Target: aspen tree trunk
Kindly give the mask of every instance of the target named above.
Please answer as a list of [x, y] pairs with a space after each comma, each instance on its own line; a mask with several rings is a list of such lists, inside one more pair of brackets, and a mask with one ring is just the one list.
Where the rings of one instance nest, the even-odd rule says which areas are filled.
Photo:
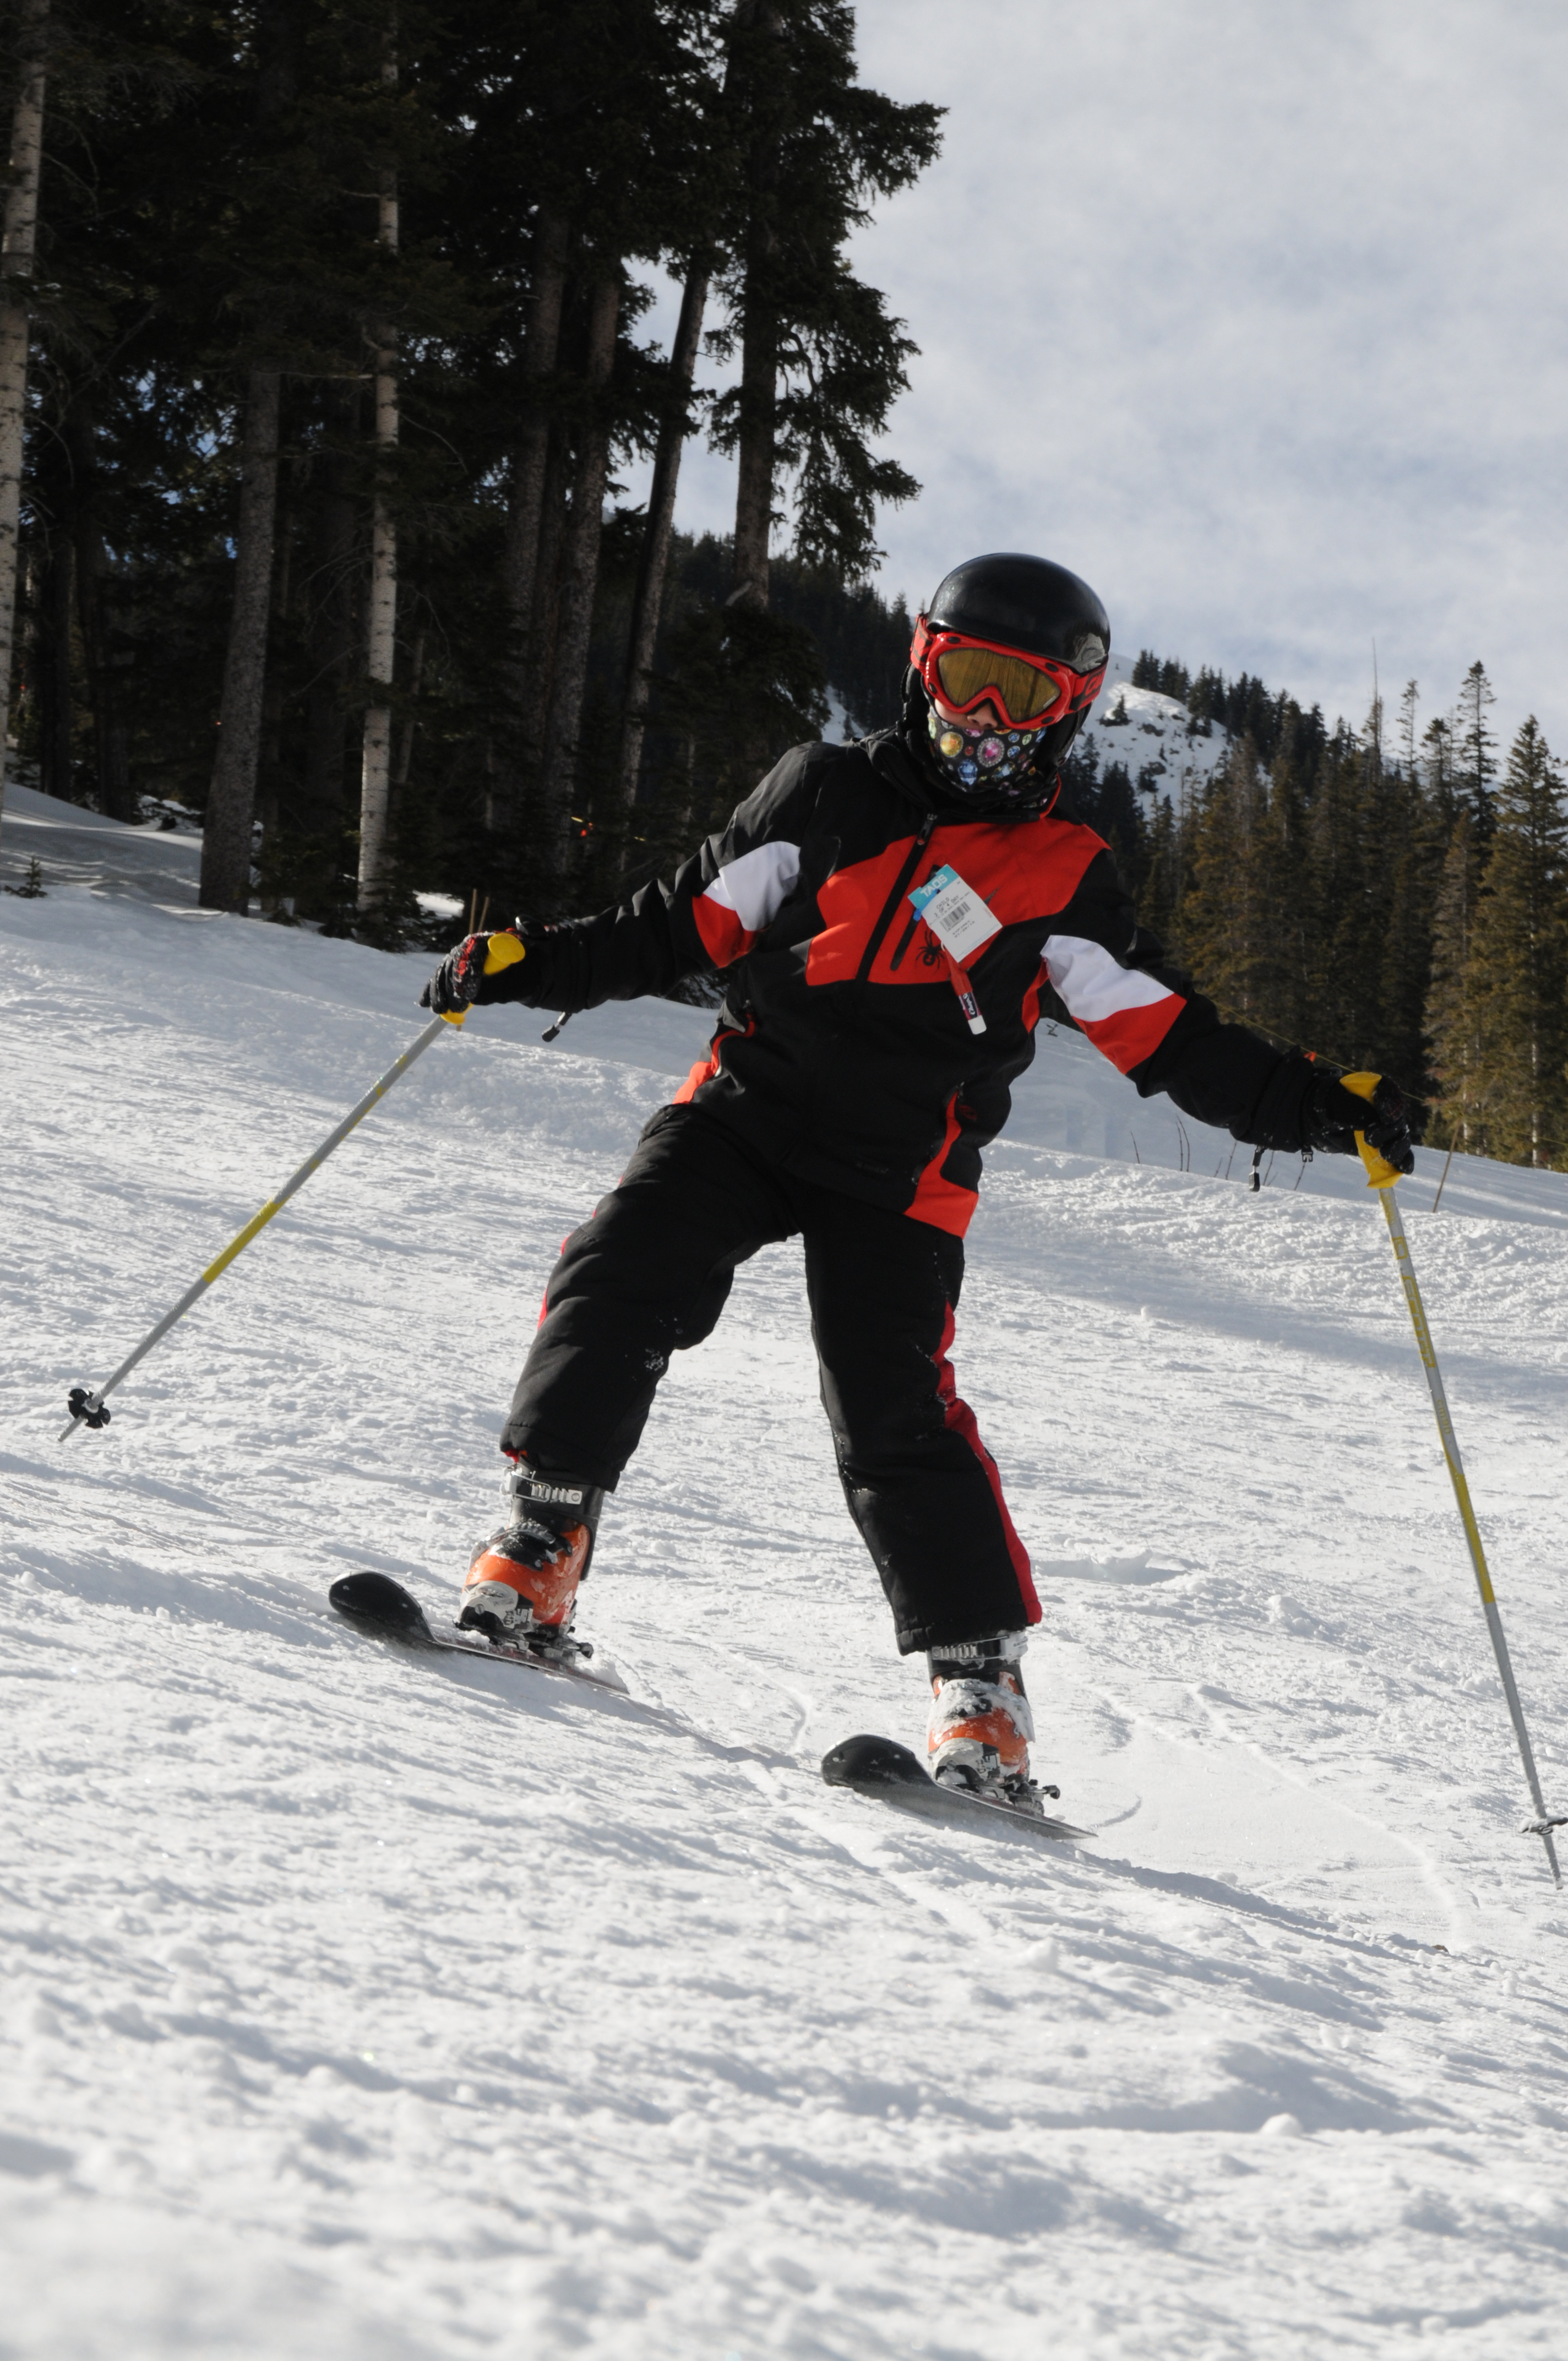
[[[357, 906], [362, 917], [381, 908], [389, 895], [391, 876], [390, 785], [392, 721], [390, 690], [394, 674], [397, 598], [397, 543], [385, 472], [387, 459], [399, 442], [400, 423], [394, 330], [384, 324], [378, 329], [374, 387], [378, 481], [374, 502], [367, 642], [367, 670], [375, 701], [366, 711], [363, 741]], [[399, 247], [399, 199], [395, 172], [382, 176], [378, 203], [378, 242], [388, 253], [396, 254]], [[382, 68], [383, 83], [395, 85], [399, 74], [395, 57], [389, 57]]]
[[[524, 732], [523, 718], [538, 694], [538, 609], [551, 586], [542, 578], [541, 562], [552, 416], [540, 390], [557, 368], [568, 248], [568, 228], [565, 216], [542, 207], [536, 220], [533, 272], [521, 365], [525, 384], [521, 429], [514, 455], [512, 486], [501, 567], [514, 648], [505, 674], [517, 717], [507, 737], [515, 741]], [[488, 800], [488, 822], [493, 828], [504, 827], [515, 815], [520, 765], [510, 752], [502, 760]]]
[[604, 392], [612, 370], [621, 290], [618, 276], [598, 280], [589, 290], [587, 380], [589, 409], [583, 429], [566, 539], [561, 613], [546, 731], [544, 796], [553, 848], [563, 855], [569, 832], [571, 801], [575, 792], [609, 454], [609, 424]]
[[28, 342], [27, 293], [34, 265], [46, 82], [46, 39], [49, 12], [49, 0], [16, 0], [20, 72], [9, 148], [10, 183], [5, 199], [3, 236], [0, 240], [0, 813], [4, 806], [6, 733], [15, 634], [19, 518]]
[[635, 802], [650, 694], [650, 675], [659, 625], [668, 563], [681, 456], [690, 423], [687, 412], [710, 275], [709, 257], [706, 254], [692, 260], [686, 278], [671, 360], [671, 405], [658, 440], [630, 637], [619, 774], [620, 800], [628, 813]]
[[[777, 352], [778, 324], [768, 268], [777, 245], [774, 219], [782, 140], [773, 121], [772, 76], [760, 50], [752, 54], [744, 87], [748, 109], [763, 116], [751, 147], [751, 224], [747, 244], [747, 280], [742, 309], [742, 360], [740, 394], [737, 502], [734, 538], [734, 588], [728, 604], [765, 609], [769, 600], [769, 545], [775, 467]], [[762, 42], [779, 43], [783, 16], [772, 0], [759, 0], [747, 24]]]
[[243, 434], [241, 497], [234, 598], [224, 674], [218, 743], [203, 834], [199, 897], [201, 906], [246, 914], [249, 899], [255, 793], [260, 745], [270, 608], [278, 466], [280, 376], [276, 370], [255, 369], [248, 379]]

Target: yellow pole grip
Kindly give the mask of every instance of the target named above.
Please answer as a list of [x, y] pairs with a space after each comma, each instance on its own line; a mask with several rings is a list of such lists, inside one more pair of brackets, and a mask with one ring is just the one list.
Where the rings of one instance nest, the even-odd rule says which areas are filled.
[[[1394, 1186], [1402, 1176], [1398, 1171], [1368, 1145], [1363, 1132], [1357, 1131], [1354, 1135], [1357, 1147], [1368, 1174], [1368, 1188], [1381, 1190]], [[1375, 1072], [1357, 1072], [1341, 1077], [1343, 1086], [1363, 1099], [1370, 1101], [1382, 1076]]]
[[[483, 973], [488, 976], [496, 974], [522, 961], [526, 957], [525, 948], [514, 928], [506, 928], [489, 935]], [[466, 1009], [457, 1013], [444, 1012], [444, 1022], [460, 1028], [469, 1012]]]

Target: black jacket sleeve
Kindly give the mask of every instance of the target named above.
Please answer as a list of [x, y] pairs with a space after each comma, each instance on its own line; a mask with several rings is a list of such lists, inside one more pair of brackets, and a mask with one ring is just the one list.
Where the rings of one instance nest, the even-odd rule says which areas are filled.
[[824, 766], [839, 750], [806, 744], [788, 752], [731, 817], [677, 872], [673, 885], [655, 881], [623, 902], [589, 917], [554, 924], [519, 922], [528, 957], [486, 983], [481, 998], [571, 1013], [619, 999], [666, 994], [680, 979], [729, 965], [743, 955], [797, 885], [804, 830], [819, 789]]
[[1094, 859], [1067, 908], [1053, 920], [1046, 961], [1065, 1013], [1134, 1082], [1142, 1096], [1163, 1093], [1193, 1120], [1225, 1129], [1245, 1144], [1289, 1151], [1304, 1147], [1305, 1096], [1314, 1069], [1299, 1052], [1280, 1052], [1247, 1026], [1226, 1022], [1150, 932], [1138, 925], [1130, 897], [1107, 851]]

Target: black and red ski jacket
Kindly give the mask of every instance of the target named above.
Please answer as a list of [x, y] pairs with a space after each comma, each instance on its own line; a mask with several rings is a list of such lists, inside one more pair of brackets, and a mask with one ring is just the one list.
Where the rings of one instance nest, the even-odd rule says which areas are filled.
[[[1312, 1071], [1303, 1057], [1279, 1054], [1245, 1027], [1225, 1024], [1141, 928], [1103, 840], [1089, 827], [1047, 814], [998, 821], [943, 799], [892, 730], [852, 745], [807, 744], [791, 751], [674, 877], [590, 918], [523, 931], [528, 957], [486, 983], [482, 996], [567, 1012], [668, 990], [685, 976], [728, 970], [725, 996], [710, 1052], [678, 1093], [728, 1123], [781, 1168], [961, 1235], [975, 1207], [983, 1150], [1007, 1121], [1012, 1083], [1031, 1061], [1040, 1015], [1069, 1019], [1146, 1095], [1163, 1091], [1187, 1114], [1252, 1143], [1287, 1148], [1301, 1146], [1301, 1101]], [[983, 898], [999, 928], [964, 966], [949, 956], [908, 897], [943, 866]]]

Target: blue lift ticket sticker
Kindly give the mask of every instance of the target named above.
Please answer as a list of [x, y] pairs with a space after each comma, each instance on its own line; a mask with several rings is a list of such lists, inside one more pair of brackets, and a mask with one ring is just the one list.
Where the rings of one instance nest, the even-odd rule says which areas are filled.
[[943, 865], [926, 883], [907, 896], [950, 958], [962, 966], [1000, 929], [1000, 924], [980, 894], [967, 884], [950, 865]]

